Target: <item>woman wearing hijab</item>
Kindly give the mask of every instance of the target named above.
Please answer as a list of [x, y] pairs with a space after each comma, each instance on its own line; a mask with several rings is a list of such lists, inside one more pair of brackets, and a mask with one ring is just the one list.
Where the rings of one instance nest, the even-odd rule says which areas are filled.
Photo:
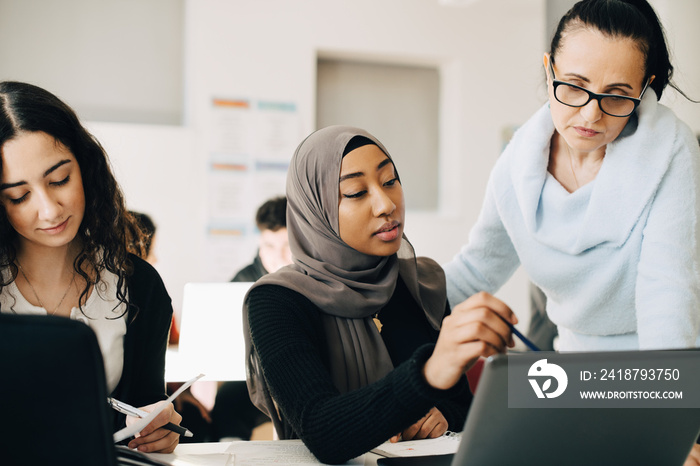
[[461, 430], [472, 397], [463, 373], [481, 356], [496, 354], [513, 345], [508, 322], [518, 322], [508, 307], [489, 294], [478, 294], [454, 308], [447, 318], [445, 279], [442, 269], [432, 259], [416, 258], [412, 247], [404, 235], [404, 195], [396, 169], [385, 147], [366, 131], [346, 126], [332, 126], [315, 132], [302, 142], [294, 154], [287, 177], [287, 224], [294, 263], [258, 280], [249, 292], [244, 305], [244, 321], [250, 328], [246, 333], [249, 390], [254, 403], [271, 417], [279, 438], [300, 438], [321, 462], [341, 463], [360, 455], [388, 440], [436, 437], [448, 430]]

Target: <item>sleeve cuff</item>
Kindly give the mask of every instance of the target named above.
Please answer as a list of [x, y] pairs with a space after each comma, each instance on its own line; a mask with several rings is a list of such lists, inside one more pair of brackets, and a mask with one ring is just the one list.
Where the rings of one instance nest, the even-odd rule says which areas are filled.
[[409, 379], [411, 383], [410, 389], [416, 393], [421, 397], [435, 402], [456, 397], [462, 393], [465, 389], [469, 390], [466, 375], [463, 375], [455, 385], [447, 390], [443, 390], [432, 387], [425, 379], [423, 375], [423, 368], [425, 363], [431, 356], [436, 344], [427, 344], [418, 348], [407, 362], [409, 371], [411, 376]]

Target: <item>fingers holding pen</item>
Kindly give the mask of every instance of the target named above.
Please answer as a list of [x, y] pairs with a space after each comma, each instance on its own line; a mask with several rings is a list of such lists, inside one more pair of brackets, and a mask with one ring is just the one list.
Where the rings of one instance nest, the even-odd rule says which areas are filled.
[[[500, 350], [505, 350], [505, 346], [514, 347], [511, 326], [517, 324], [518, 319], [509, 307], [501, 300], [485, 292], [480, 292], [454, 307], [451, 314], [451, 325], [456, 328], [473, 327], [464, 337], [466, 342], [470, 337], [481, 340]], [[493, 339], [499, 337], [500, 342]]]
[[[136, 448], [140, 451], [147, 452], [169, 453], [173, 451], [178, 444], [180, 439], [180, 435], [162, 427], [169, 423], [179, 425], [183, 417], [173, 408], [172, 403], [168, 403], [168, 405], [145, 427], [136, 435], [138, 436], [129, 442], [129, 448]], [[143, 410], [149, 412], [156, 408], [157, 405], [166, 402], [163, 401], [144, 407]], [[127, 424], [130, 419], [127, 418]]]
[[475, 294], [466, 300], [460, 303], [453, 308], [452, 314], [471, 310], [486, 309], [491, 311], [513, 325], [518, 324], [518, 320], [513, 312], [504, 302], [492, 295], [483, 291]]
[[506, 351], [507, 347], [514, 346], [510, 324], [517, 324], [517, 318], [506, 304], [489, 294], [481, 292], [471, 297], [453, 308], [451, 315], [445, 317], [433, 354], [426, 363], [423, 370], [427, 382], [435, 388], [447, 389], [453, 386], [470, 366], [480, 357], [486, 357]]
[[140, 451], [145, 452], [171, 453], [179, 443], [180, 435], [164, 428], [160, 428], [146, 435], [140, 435], [129, 443], [129, 448], [134, 448]]

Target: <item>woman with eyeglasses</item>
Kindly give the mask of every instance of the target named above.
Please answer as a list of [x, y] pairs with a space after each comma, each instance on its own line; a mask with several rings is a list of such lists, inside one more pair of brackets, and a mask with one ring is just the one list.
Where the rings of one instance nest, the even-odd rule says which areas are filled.
[[558, 349], [564, 351], [686, 348], [698, 346], [700, 326], [699, 234], [700, 152], [694, 132], [658, 101], [671, 80], [673, 70], [662, 27], [652, 7], [644, 0], [582, 0], [562, 18], [543, 61], [550, 100], [517, 131], [490, 175], [483, 209], [465, 247], [446, 268], [449, 301], [455, 305], [478, 291], [495, 292], [521, 264], [533, 282], [547, 294], [547, 314], [559, 329]]

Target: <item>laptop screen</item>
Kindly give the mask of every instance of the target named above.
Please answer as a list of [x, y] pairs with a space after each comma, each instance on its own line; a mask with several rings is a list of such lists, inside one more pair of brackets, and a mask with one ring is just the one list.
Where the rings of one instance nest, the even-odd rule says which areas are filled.
[[[452, 464], [458, 466], [489, 464], [536, 464], [541, 466], [556, 465], [682, 464], [700, 432], [700, 408], [522, 408], [509, 407], [509, 365], [531, 367], [533, 359], [524, 355], [512, 354], [507, 356], [500, 355], [487, 359], [464, 429], [460, 446]], [[557, 358], [570, 358], [567, 368], [573, 375], [581, 372], [574, 366], [581, 363], [590, 368], [591, 361], [600, 361], [607, 367], [621, 367], [632, 359], [641, 364], [647, 356], [643, 351], [633, 352], [558, 353]], [[700, 366], [700, 352], [696, 352], [696, 363]], [[535, 358], [545, 358], [547, 353], [541, 352]], [[532, 391], [525, 383], [523, 388]]]
[[183, 303], [180, 331], [179, 347], [177, 352], [168, 351], [166, 370], [166, 381], [179, 381], [186, 380], [199, 373], [205, 373], [205, 380], [228, 381], [245, 380], [245, 350], [242, 320], [242, 308], [244, 297], [253, 282], [228, 282], [224, 283], [187, 283], [184, 288]]

